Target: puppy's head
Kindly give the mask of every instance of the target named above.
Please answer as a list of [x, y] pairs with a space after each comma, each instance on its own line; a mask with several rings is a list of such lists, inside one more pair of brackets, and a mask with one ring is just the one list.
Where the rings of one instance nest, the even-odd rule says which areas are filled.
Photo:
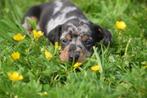
[[61, 44], [62, 48], [60, 55], [60, 59], [63, 61], [76, 61], [81, 62], [85, 60], [86, 58], [87, 57], [91, 55], [92, 51], [92, 45], [93, 47], [95, 43], [100, 41], [103, 40], [104, 44], [106, 44], [110, 43], [111, 39], [111, 35], [110, 32], [104, 29], [103, 29], [99, 26], [92, 23], [87, 23], [83, 22], [77, 23], [71, 22], [67, 22], [69, 23], [64, 24], [62, 28], [62, 33], [60, 37]]

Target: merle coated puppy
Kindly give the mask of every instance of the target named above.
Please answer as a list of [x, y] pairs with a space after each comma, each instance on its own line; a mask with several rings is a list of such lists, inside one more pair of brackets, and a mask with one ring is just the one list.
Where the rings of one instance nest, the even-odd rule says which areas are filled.
[[24, 20], [23, 27], [27, 29], [27, 30], [31, 29], [31, 28], [27, 22], [26, 20], [29, 18], [34, 17], [37, 19], [38, 27], [39, 29], [43, 31], [45, 36], [54, 44], [56, 42], [57, 42], [61, 43], [62, 49], [61, 48], [60, 59], [63, 61], [78, 61], [80, 62], [85, 60], [92, 52], [92, 46], [94, 46], [96, 42], [104, 41], [102, 42], [105, 44], [109, 44], [111, 41], [111, 34], [108, 30], [104, 29], [88, 20], [79, 8], [78, 8], [68, 0], [56, 0], [51, 2], [35, 6], [29, 9], [24, 18]]

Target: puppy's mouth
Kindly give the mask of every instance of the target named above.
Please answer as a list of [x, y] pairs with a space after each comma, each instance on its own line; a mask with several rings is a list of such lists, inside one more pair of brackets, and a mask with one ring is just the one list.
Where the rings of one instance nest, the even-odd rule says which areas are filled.
[[80, 50], [82, 51], [77, 50], [79, 51], [71, 51], [69, 48], [69, 46], [64, 49], [60, 51], [60, 56], [59, 56], [61, 61], [65, 61], [74, 62], [82, 62], [86, 60], [87, 55], [88, 54], [83, 52], [85, 51]]
[[60, 56], [60, 60], [63, 61], [77, 62], [83, 62], [86, 58], [87, 57], [83, 54], [76, 54], [78, 53], [71, 54], [68, 52], [63, 50], [62, 52], [61, 50]]

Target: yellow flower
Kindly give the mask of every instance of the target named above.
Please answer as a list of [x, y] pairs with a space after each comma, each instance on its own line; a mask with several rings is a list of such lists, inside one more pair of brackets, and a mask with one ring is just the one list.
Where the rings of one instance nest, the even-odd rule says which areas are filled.
[[38, 93], [40, 96], [47, 96], [49, 94], [46, 92], [47, 91]]
[[45, 55], [46, 59], [51, 60], [53, 56], [49, 51], [45, 50]]
[[145, 69], [147, 69], [147, 65], [146, 65], [142, 67]]
[[13, 81], [18, 81], [23, 79], [23, 76], [17, 72], [15, 71], [13, 72], [9, 72], [8, 74], [8, 78]]
[[61, 44], [60, 46], [58, 42], [55, 42], [55, 49], [61, 50]]
[[11, 54], [11, 58], [14, 60], [16, 60], [20, 59], [20, 53], [18, 52], [14, 52]]
[[73, 65], [73, 66], [75, 69], [80, 67], [82, 64], [83, 63], [78, 62]]
[[91, 67], [91, 70], [94, 72], [98, 72], [99, 70], [99, 73], [101, 69], [99, 65], [95, 65]]
[[17, 33], [17, 34], [13, 36], [13, 40], [18, 41], [18, 42], [24, 40], [25, 36], [25, 35], [20, 34], [22, 33]]
[[142, 62], [140, 63], [142, 64], [144, 69], [147, 69], [147, 61]]
[[116, 28], [120, 30], [124, 30], [126, 27], [126, 25], [124, 21], [117, 21], [115, 25]]
[[37, 40], [41, 37], [43, 36], [43, 32], [41, 31], [39, 31], [33, 30], [33, 36], [35, 40]]

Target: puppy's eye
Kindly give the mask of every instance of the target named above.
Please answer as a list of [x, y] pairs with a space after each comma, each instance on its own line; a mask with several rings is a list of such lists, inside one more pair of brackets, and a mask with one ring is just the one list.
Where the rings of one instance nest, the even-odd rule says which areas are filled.
[[69, 44], [70, 41], [66, 39], [62, 39], [61, 42], [64, 46], [65, 45]]
[[63, 42], [61, 43], [67, 43], [69, 41], [65, 39], [60, 40]]
[[94, 44], [94, 41], [91, 39], [89, 39], [83, 42], [85, 46], [86, 47], [90, 49]]
[[85, 41], [86, 44], [90, 44], [94, 42], [93, 41], [92, 39], [89, 39]]

